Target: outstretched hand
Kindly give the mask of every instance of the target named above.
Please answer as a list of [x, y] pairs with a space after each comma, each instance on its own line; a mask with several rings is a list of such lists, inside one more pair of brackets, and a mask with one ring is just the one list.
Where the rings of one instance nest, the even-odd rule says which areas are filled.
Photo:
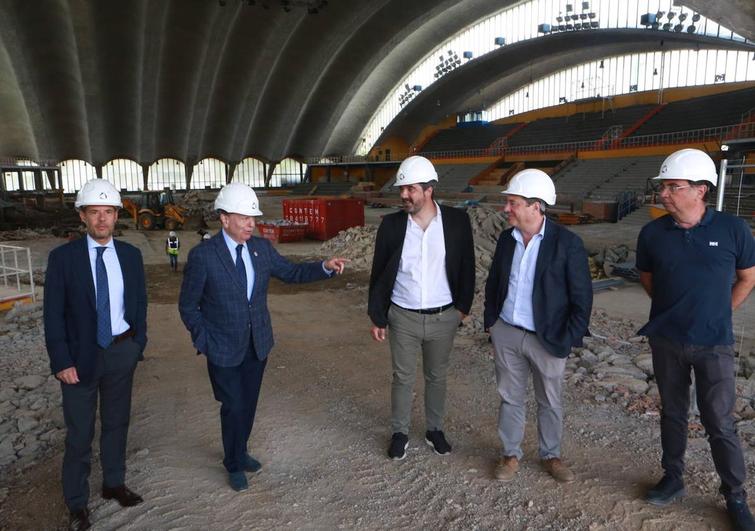
[[346, 263], [351, 261], [348, 259], [338, 257], [334, 257], [324, 262], [325, 268], [338, 274], [342, 274], [345, 268]]

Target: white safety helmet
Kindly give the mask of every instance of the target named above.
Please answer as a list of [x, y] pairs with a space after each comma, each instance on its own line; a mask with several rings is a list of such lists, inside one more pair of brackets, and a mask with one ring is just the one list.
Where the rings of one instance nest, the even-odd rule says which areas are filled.
[[170, 231], [169, 233], [169, 237], [176, 237], [176, 235], [175, 231]]
[[544, 171], [537, 169], [525, 169], [515, 174], [508, 183], [507, 189], [500, 193], [511, 195], [517, 195], [529, 199], [539, 199], [552, 206], [556, 204], [556, 193], [554, 184], [552, 180]]
[[259, 202], [255, 192], [252, 188], [245, 184], [236, 182], [227, 184], [223, 187], [218, 194], [214, 204], [215, 210], [221, 210], [230, 213], [235, 213], [247, 216], [261, 216], [262, 214], [259, 208]]
[[209, 233], [204, 233], [202, 237], [203, 240], [209, 240], [211, 238], [211, 234]]
[[103, 179], [93, 179], [84, 184], [77, 194], [75, 205], [77, 210], [83, 207], [90, 206], [111, 206], [121, 208], [122, 204], [120, 194], [113, 184]]
[[438, 175], [433, 165], [427, 158], [420, 156], [411, 156], [404, 160], [399, 167], [396, 176], [395, 182], [393, 186], [401, 186], [438, 181]]
[[698, 149], [685, 148], [677, 151], [668, 156], [662, 164], [659, 175], [652, 179], [656, 180], [673, 179], [693, 181], [707, 181], [713, 185], [717, 185], [718, 179], [715, 164], [709, 155]]

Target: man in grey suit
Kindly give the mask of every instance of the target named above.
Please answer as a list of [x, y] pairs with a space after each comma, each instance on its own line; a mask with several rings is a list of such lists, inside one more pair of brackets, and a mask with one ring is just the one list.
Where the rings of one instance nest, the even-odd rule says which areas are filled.
[[208, 371], [215, 398], [221, 403], [220, 415], [224, 455], [223, 463], [229, 475], [229, 483], [234, 490], [241, 491], [249, 488], [245, 472], [258, 472], [262, 465], [247, 452], [247, 444], [252, 429], [263, 375], [268, 355], [274, 343], [270, 316], [267, 306], [267, 291], [269, 279], [273, 276], [288, 283], [301, 283], [330, 278], [333, 273], [341, 274], [347, 261], [341, 258], [332, 258], [326, 261], [295, 264], [282, 257], [267, 240], [252, 236], [256, 217], [262, 215], [255, 192], [248, 186], [241, 183], [229, 183], [218, 193], [214, 208], [220, 212], [222, 230], [204, 244], [194, 247], [188, 256], [179, 301], [179, 312], [197, 350], [207, 357]]
[[507, 196], [504, 210], [512, 227], [500, 234], [485, 289], [484, 326], [490, 333], [494, 348], [497, 384], [501, 400], [498, 428], [503, 447], [502, 454], [495, 469], [495, 477], [502, 481], [512, 481], [516, 475], [523, 452], [521, 446], [526, 421], [525, 406], [528, 381], [531, 372], [537, 405], [539, 452], [543, 468], [557, 481], [568, 482], [574, 480], [574, 475], [561, 460], [561, 446], [563, 417], [562, 387], [565, 365], [572, 346], [580, 346], [588, 328], [592, 305], [592, 286], [585, 249], [580, 237], [544, 217], [545, 205], [554, 205], [556, 201], [555, 187], [549, 176], [539, 169], [526, 169], [513, 176], [504, 192]]

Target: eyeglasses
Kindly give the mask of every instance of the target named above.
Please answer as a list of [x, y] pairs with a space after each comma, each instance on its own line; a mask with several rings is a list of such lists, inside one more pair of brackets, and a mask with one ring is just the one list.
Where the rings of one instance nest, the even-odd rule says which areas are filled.
[[693, 187], [690, 185], [686, 185], [668, 184], [670, 185], [662, 184], [657, 184], [655, 187], [655, 191], [659, 194], [667, 191], [671, 194], [675, 194], [677, 191], [688, 188]]

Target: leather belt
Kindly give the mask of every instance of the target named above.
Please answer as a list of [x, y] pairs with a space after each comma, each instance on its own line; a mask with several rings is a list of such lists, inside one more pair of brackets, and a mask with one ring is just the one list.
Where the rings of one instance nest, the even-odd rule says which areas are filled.
[[116, 336], [113, 336], [112, 344], [117, 344], [127, 339], [135, 336], [135, 332], [133, 328], [129, 328], [128, 330]]
[[446, 305], [438, 307], [422, 309], [411, 309], [402, 307], [393, 303], [398, 307], [404, 310], [421, 314], [426, 315], [438, 314], [451, 308], [454, 306], [452, 302]]
[[521, 326], [509, 323], [505, 321], [504, 322], [505, 324], [509, 326], [531, 334], [535, 334], [535, 331], [530, 330]]

